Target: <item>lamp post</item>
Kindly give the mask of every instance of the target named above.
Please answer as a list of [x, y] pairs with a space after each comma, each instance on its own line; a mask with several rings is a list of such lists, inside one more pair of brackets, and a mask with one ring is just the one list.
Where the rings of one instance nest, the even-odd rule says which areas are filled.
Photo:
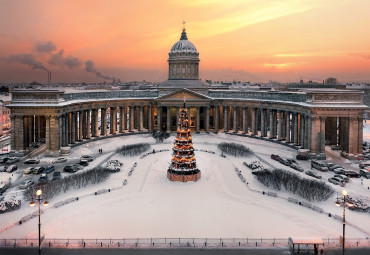
[[[42, 192], [41, 188], [36, 191], [37, 198], [36, 196], [35, 200], [38, 201], [38, 230], [39, 248], [39, 253], [37, 254], [41, 255], [41, 218], [40, 220], [41, 212], [41, 200], [43, 200], [43, 198], [41, 198]], [[31, 201], [30, 204], [31, 207], [35, 206], [36, 202], [35, 201]], [[48, 206], [48, 202], [46, 201], [42, 204], [44, 204], [44, 206]]]
[[[343, 197], [343, 218], [342, 222], [343, 226], [343, 236], [342, 253], [344, 255], [345, 253], [345, 227], [346, 223], [345, 218], [345, 211], [346, 203], [347, 191], [345, 190], [342, 191]], [[337, 197], [336, 205], [339, 206], [341, 205], [341, 203]], [[353, 206], [353, 204], [350, 200], [348, 203], [349, 208]]]

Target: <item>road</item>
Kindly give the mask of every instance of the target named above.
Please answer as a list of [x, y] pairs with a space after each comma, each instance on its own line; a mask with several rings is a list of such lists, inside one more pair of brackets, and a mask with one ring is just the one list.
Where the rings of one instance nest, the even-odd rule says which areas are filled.
[[[112, 255], [247, 255], [287, 255], [292, 254], [286, 249], [199, 249], [195, 248], [183, 249], [175, 249], [171, 248], [167, 249], [120, 249], [110, 248], [106, 249], [102, 248], [96, 249], [67, 249], [57, 248], [53, 249], [43, 248], [41, 253], [44, 255]], [[38, 255], [38, 248], [0, 248], [0, 254], [13, 255]], [[352, 248], [346, 250], [345, 255], [366, 255], [370, 254], [370, 248]], [[342, 254], [342, 250], [338, 249], [325, 249], [323, 255], [336, 255]]]

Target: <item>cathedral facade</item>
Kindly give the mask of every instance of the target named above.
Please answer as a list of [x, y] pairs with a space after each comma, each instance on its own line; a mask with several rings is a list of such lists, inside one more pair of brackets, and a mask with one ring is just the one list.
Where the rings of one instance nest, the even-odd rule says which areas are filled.
[[363, 128], [363, 114], [367, 107], [363, 102], [363, 92], [358, 91], [331, 89], [307, 89], [295, 92], [281, 91], [251, 91], [239, 89], [214, 89], [199, 79], [199, 54], [194, 44], [189, 41], [185, 29], [182, 30], [180, 40], [174, 44], [169, 53], [168, 64], [168, 80], [161, 82], [155, 90], [105, 90], [90, 92], [68, 93], [58, 90], [12, 90], [12, 101], [8, 106], [11, 110], [11, 147], [13, 155], [23, 155], [31, 152], [33, 143], [43, 143], [47, 155], [58, 156], [62, 147], [74, 146], [98, 139], [141, 133], [171, 132], [176, 131], [181, 107], [185, 96], [189, 117], [189, 125], [192, 132], [224, 132], [231, 135], [252, 137], [282, 144], [296, 148], [308, 149], [313, 157], [325, 155], [325, 145], [331, 145], [340, 148], [345, 156], [352, 158], [362, 158]]

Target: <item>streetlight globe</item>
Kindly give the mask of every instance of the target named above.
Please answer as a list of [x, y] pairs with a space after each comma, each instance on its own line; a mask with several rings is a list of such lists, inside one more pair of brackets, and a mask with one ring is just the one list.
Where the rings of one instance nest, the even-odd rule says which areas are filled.
[[45, 207], [49, 205], [49, 202], [47, 201], [45, 201], [44, 204]]
[[33, 201], [31, 201], [29, 205], [32, 207], [35, 206], [35, 202]]
[[345, 190], [343, 190], [342, 193], [345, 197], [347, 195], [347, 191]]
[[40, 189], [36, 191], [36, 195], [39, 196], [42, 194], [42, 190]]
[[341, 204], [338, 200], [337, 200], [335, 204], [335, 205], [339, 207]]

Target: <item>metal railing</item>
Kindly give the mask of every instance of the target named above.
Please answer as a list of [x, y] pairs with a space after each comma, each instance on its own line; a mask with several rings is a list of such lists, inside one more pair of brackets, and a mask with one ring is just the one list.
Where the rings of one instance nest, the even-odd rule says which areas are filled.
[[[123, 238], [119, 239], [111, 238], [82, 239], [64, 238], [48, 238], [43, 240], [42, 247], [52, 247], [59, 248], [63, 247], [70, 248], [105, 248], [109, 247], [116, 248], [149, 248], [153, 247], [168, 248], [184, 248], [188, 247], [207, 248], [247, 248], [256, 247], [271, 248], [288, 247], [288, 238]], [[0, 247], [36, 247], [38, 244], [38, 239], [34, 238], [20, 239], [11, 238], [7, 239], [0, 239]], [[364, 238], [346, 238], [346, 247], [370, 247], [370, 239]], [[339, 238], [323, 238], [324, 247], [340, 247], [340, 242]]]

